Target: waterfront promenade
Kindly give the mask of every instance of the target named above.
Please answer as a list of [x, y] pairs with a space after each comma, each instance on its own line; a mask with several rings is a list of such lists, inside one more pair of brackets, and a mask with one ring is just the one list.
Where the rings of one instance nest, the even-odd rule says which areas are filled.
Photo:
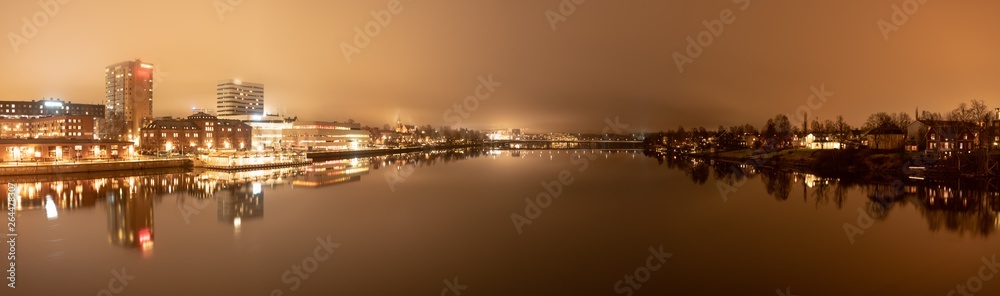
[[185, 158], [161, 158], [157, 159], [117, 160], [102, 160], [73, 162], [69, 161], [55, 162], [9, 162], [0, 164], [0, 176], [31, 175], [64, 174], [87, 173], [113, 171], [133, 171], [157, 169], [172, 168], [184, 168], [192, 166], [192, 160]]
[[[0, 163], [0, 176], [61, 175], [100, 172], [153, 170], [178, 168], [183, 169], [198, 167], [215, 170], [247, 170], [308, 164], [313, 160], [329, 160], [387, 155], [417, 152], [422, 151], [482, 147], [490, 147], [504, 149], [510, 149], [510, 143], [501, 142], [458, 145], [420, 146], [409, 147], [342, 151], [318, 152], [306, 152], [307, 161], [297, 161], [268, 164], [226, 165], [214, 165], [196, 161], [194, 158], [184, 157], [145, 157], [133, 160], [93, 160], [74, 162], [69, 161], [55, 162], [14, 162]], [[526, 147], [521, 149], [557, 149], [545, 146], [533, 148]], [[612, 144], [623, 144], [614, 142], [608, 142]], [[633, 145], [635, 143], [623, 143]]]

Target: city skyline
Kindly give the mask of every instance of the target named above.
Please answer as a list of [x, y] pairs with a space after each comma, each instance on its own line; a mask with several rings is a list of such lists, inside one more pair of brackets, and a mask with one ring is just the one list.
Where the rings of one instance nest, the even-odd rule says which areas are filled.
[[[173, 104], [154, 104], [155, 115], [185, 116], [192, 107], [214, 106], [212, 92], [218, 79], [243, 79], [268, 85], [268, 110], [319, 120], [352, 118], [372, 126], [392, 122], [400, 115], [404, 121], [439, 126], [449, 124], [442, 114], [474, 93], [481, 76], [491, 76], [503, 85], [463, 123], [475, 129], [496, 126], [530, 127], [537, 131], [602, 131], [605, 119], [618, 117], [634, 131], [657, 131], [682, 125], [711, 127], [749, 122], [761, 125], [776, 112], [791, 114], [808, 99], [814, 86], [836, 94], [813, 115], [827, 119], [841, 114], [855, 126], [874, 111], [947, 110], [956, 102], [980, 99], [997, 106], [996, 74], [989, 72], [1000, 64], [1000, 45], [989, 32], [995, 22], [987, 13], [998, 3], [936, 3], [937, 9], [896, 10], [902, 1], [793, 3], [784, 5], [731, 1], [680, 4], [652, 2], [621, 4], [584, 2], [562, 17], [560, 3], [529, 3], [401, 2], [401, 10], [383, 27], [372, 14], [387, 10], [387, 1], [372, 0], [347, 3], [302, 3], [296, 6], [242, 1], [238, 6], [216, 8], [211, 1], [182, 1], [112, 5], [110, 1], [68, 2], [25, 42], [8, 42], [0, 52], [0, 84], [9, 99], [53, 97], [80, 102], [99, 102], [101, 88], [96, 77], [107, 63], [138, 58], [157, 65], [157, 98]], [[718, 19], [721, 11], [730, 11], [734, 20], [679, 73], [675, 53], [688, 56], [689, 43]], [[44, 10], [35, 2], [8, 3], [2, 13], [1, 30], [23, 37], [23, 21]], [[381, 29], [362, 48], [355, 43], [358, 31], [375, 22]], [[130, 25], [116, 30], [135, 38], [117, 44], [106, 19], [113, 18]], [[163, 12], [155, 14], [115, 14], [118, 10]], [[343, 44], [358, 50], [345, 59]], [[762, 105], [775, 111], [759, 111]]]
[[5, 179], [5, 286], [16, 295], [659, 295], [999, 295], [1000, 207], [1000, 51], [998, 1], [871, 0], [867, 1], [651, 0], [629, 1], [547, 0], [344, 0], [187, 0], [153, 1], [97, 0], [0, 1], [0, 91], [0, 176]]

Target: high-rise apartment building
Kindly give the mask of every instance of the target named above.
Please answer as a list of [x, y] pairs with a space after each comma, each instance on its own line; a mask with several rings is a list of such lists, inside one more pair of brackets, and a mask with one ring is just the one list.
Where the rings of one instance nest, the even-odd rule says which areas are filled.
[[152, 120], [153, 86], [153, 65], [138, 60], [121, 62], [109, 66], [105, 69], [106, 77], [105, 123], [101, 125], [101, 137], [107, 139], [134, 141], [138, 141], [140, 130], [146, 122]]
[[220, 81], [217, 85], [217, 116], [252, 115], [264, 115], [264, 87], [262, 84], [246, 82], [234, 79]]

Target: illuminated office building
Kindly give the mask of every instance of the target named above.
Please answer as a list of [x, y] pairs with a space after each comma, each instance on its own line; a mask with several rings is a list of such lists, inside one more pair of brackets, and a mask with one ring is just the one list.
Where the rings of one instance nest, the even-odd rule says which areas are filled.
[[126, 61], [108, 66], [105, 70], [106, 95], [105, 104], [105, 122], [101, 127], [101, 137], [107, 139], [134, 141], [138, 141], [140, 129], [147, 121], [152, 120], [153, 89], [153, 65], [138, 60], [132, 61]]

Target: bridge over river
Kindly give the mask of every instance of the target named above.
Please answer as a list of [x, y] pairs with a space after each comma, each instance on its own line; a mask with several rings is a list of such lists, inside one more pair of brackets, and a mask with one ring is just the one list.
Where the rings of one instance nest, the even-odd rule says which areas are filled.
[[502, 140], [500, 141], [493, 141], [488, 144], [491, 146], [512, 149], [643, 149], [643, 141], [626, 141], [604, 140]]

